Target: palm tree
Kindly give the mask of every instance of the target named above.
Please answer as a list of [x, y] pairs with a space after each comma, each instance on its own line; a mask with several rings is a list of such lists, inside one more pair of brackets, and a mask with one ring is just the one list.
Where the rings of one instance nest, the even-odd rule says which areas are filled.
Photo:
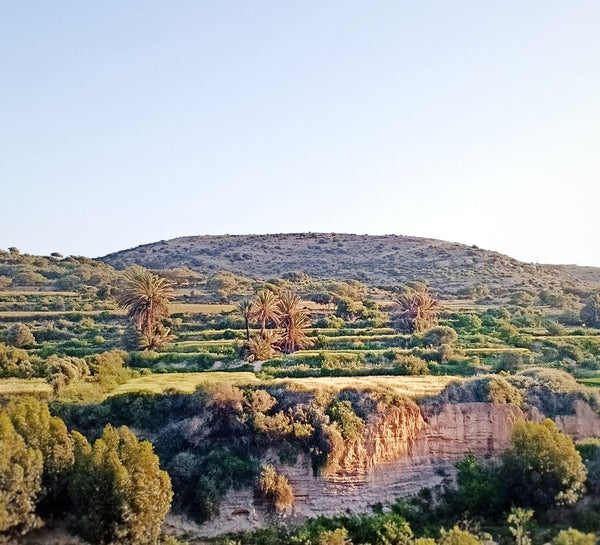
[[278, 298], [276, 294], [269, 290], [262, 290], [257, 293], [256, 298], [253, 303], [253, 309], [251, 315], [252, 319], [257, 320], [260, 324], [260, 335], [264, 340], [266, 333], [266, 326], [269, 321], [274, 322], [277, 326], [279, 322], [280, 313], [278, 305]]
[[265, 333], [265, 337], [257, 336], [252, 337], [246, 344], [247, 346], [245, 359], [248, 361], [264, 361], [273, 357], [275, 353], [275, 349], [274, 346], [278, 343], [280, 336], [276, 330], [267, 330]]
[[429, 287], [425, 285], [416, 289], [412, 289], [408, 292], [399, 296], [396, 302], [396, 306], [392, 314], [392, 320], [396, 322], [398, 329], [407, 333], [412, 333], [424, 330], [430, 327], [436, 322], [437, 316], [440, 310], [440, 306], [437, 300], [433, 299], [429, 292]]
[[250, 332], [249, 323], [252, 318], [254, 309], [254, 302], [247, 299], [243, 299], [236, 304], [236, 309], [241, 315], [244, 320], [245, 324], [246, 336], [246, 341], [250, 341]]
[[169, 334], [169, 329], [164, 326], [162, 322], [169, 316], [169, 304], [174, 296], [173, 285], [165, 279], [141, 267], [131, 267], [126, 270], [124, 276], [124, 284], [120, 292], [117, 296], [117, 301], [120, 306], [127, 310], [127, 315], [133, 322], [139, 336], [141, 347], [147, 349], [157, 348], [172, 338]]
[[282, 336], [277, 345], [282, 353], [290, 353], [300, 349], [308, 348], [314, 344], [313, 341], [306, 336], [305, 331], [311, 325], [308, 310], [305, 308], [301, 307], [301, 298], [289, 291], [283, 291], [279, 294], [278, 307], [280, 315], [279, 324], [284, 330]]

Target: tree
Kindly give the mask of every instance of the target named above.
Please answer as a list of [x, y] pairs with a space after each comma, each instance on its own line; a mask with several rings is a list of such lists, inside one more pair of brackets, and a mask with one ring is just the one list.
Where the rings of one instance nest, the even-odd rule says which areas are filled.
[[128, 316], [133, 322], [140, 337], [140, 348], [147, 349], [153, 349], [158, 348], [173, 338], [169, 333], [169, 329], [164, 326], [163, 321], [169, 317], [169, 304], [175, 295], [172, 284], [165, 279], [141, 267], [131, 267], [125, 271], [125, 283], [117, 298], [118, 304], [127, 311]]
[[148, 441], [138, 441], [134, 434], [125, 427], [116, 429], [107, 424], [101, 438], [90, 445], [85, 438], [76, 432], [72, 433], [75, 444], [75, 463], [73, 476], [69, 484], [73, 503], [72, 528], [83, 538], [93, 544], [118, 543], [124, 545], [145, 545], [156, 544], [163, 521], [170, 507], [172, 496], [171, 482], [167, 473], [159, 469], [159, 461]]
[[585, 492], [586, 469], [572, 439], [560, 431], [552, 420], [547, 419], [540, 423], [522, 421], [515, 424], [510, 447], [503, 456], [503, 471], [509, 493], [513, 493], [513, 499], [517, 505], [545, 510], [554, 505], [570, 505], [576, 502]]
[[244, 320], [246, 333], [246, 341], [250, 341], [250, 327], [249, 329], [250, 320], [252, 319], [254, 306], [253, 302], [247, 299], [243, 299], [236, 305], [236, 309], [241, 315]]
[[586, 326], [595, 328], [600, 327], [600, 294], [595, 294], [590, 297], [582, 309], [580, 313], [580, 317], [582, 321]]
[[276, 294], [269, 290], [262, 290], [257, 293], [256, 298], [253, 303], [253, 310], [251, 314], [252, 318], [260, 323], [260, 334], [262, 338], [265, 338], [266, 332], [266, 326], [268, 322], [272, 322], [278, 326], [281, 313], [278, 302], [278, 298]]
[[439, 303], [431, 296], [428, 286], [421, 284], [398, 296], [392, 315], [392, 320], [395, 321], [399, 330], [408, 333], [420, 332], [432, 326], [436, 321], [440, 308]]
[[447, 503], [453, 507], [460, 516], [481, 517], [495, 517], [504, 510], [506, 502], [506, 492], [503, 478], [496, 463], [491, 461], [486, 462], [477, 460], [472, 454], [468, 454], [465, 458], [454, 465], [457, 469], [456, 489], [447, 489]]
[[289, 291], [284, 291], [279, 294], [277, 305], [279, 313], [279, 324], [284, 330], [281, 338], [277, 344], [278, 348], [284, 353], [290, 353], [300, 349], [308, 348], [314, 344], [312, 340], [307, 337], [305, 331], [310, 325], [309, 311], [301, 306], [301, 298]]
[[41, 452], [43, 462], [42, 483], [42, 488], [39, 499], [44, 500], [42, 506], [42, 512], [55, 512], [65, 505], [64, 497], [67, 471], [71, 468], [74, 460], [72, 439], [64, 423], [60, 418], [51, 416], [47, 404], [30, 397], [21, 397], [13, 400], [8, 404], [6, 411], [16, 431], [23, 439], [28, 448]]
[[3, 536], [10, 536], [21, 535], [40, 524], [34, 513], [36, 499], [40, 491], [43, 465], [41, 452], [36, 449], [28, 448], [23, 439], [16, 431], [8, 415], [4, 411], [0, 415], [0, 542]]

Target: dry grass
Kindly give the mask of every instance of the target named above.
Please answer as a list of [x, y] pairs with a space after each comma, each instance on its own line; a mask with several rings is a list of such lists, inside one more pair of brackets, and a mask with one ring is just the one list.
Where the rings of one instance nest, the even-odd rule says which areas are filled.
[[199, 373], [172, 373], [151, 375], [131, 380], [111, 392], [110, 396], [128, 393], [146, 391], [157, 393], [162, 393], [169, 388], [184, 393], [192, 393], [200, 386], [227, 383], [238, 386], [253, 385], [270, 385], [283, 384], [294, 389], [307, 391], [318, 390], [323, 390], [335, 392], [347, 388], [372, 389], [385, 389], [398, 394], [416, 398], [437, 395], [451, 382], [463, 380], [454, 376], [418, 377], [379, 376], [355, 377], [284, 378], [265, 381], [260, 380], [252, 372], [203, 372]]
[[365, 377], [327, 377], [305, 378], [291, 378], [275, 379], [270, 383], [277, 384], [284, 384], [294, 389], [307, 391], [320, 390], [335, 392], [348, 388], [383, 390], [387, 390], [396, 394], [416, 398], [438, 395], [449, 383], [464, 380], [454, 376], [425, 376], [413, 377], [391, 376], [367, 376]]
[[126, 312], [118, 310], [100, 310], [88, 311], [66, 310], [61, 311], [0, 311], [0, 318], [12, 318], [16, 319], [23, 318], [39, 317], [43, 319], [50, 317], [58, 318], [62, 316], [71, 316], [75, 315], [88, 316], [94, 316], [106, 313], [117, 316], [124, 316]]
[[515, 353], [525, 354], [529, 354], [530, 350], [526, 348], [510, 347], [493, 347], [491, 348], [471, 348], [463, 349], [464, 355], [490, 354]]
[[[0, 311], [0, 318], [11, 318], [15, 319], [24, 318], [29, 318], [37, 316], [44, 318], [52, 317], [57, 318], [66, 315], [73, 315], [92, 316], [107, 313], [117, 316], [124, 316], [126, 313], [122, 310], [102, 310], [84, 311], [66, 310], [64, 311]], [[175, 303], [170, 306], [171, 314], [183, 313], [184, 314], [218, 314], [234, 310], [235, 306], [230, 304], [204, 304], [182, 303]]]
[[0, 296], [45, 296], [77, 297], [81, 295], [77, 292], [71, 291], [42, 291], [22, 290], [24, 291], [6, 289]]
[[46, 393], [50, 394], [52, 390], [51, 386], [43, 379], [29, 379], [8, 378], [4, 379], [0, 379], [0, 395], [31, 394]]
[[170, 305], [170, 310], [171, 314], [181, 314], [179, 313], [188, 314], [219, 314], [223, 312], [229, 312], [235, 310], [235, 305], [231, 304], [214, 304], [192, 303], [174, 303]]
[[248, 385], [255, 385], [263, 383], [252, 372], [199, 372], [197, 373], [174, 373], [149, 375], [144, 377], [133, 379], [113, 390], [109, 395], [115, 395], [143, 391], [147, 391], [155, 393], [162, 393], [168, 389], [173, 389], [182, 393], [192, 393], [196, 390], [198, 386], [210, 385], [220, 383], [227, 383], [239, 386]]

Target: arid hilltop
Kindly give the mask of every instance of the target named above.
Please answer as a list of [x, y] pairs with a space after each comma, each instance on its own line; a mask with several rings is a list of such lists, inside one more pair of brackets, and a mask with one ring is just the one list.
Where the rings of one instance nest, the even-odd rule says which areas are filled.
[[585, 287], [586, 281], [566, 271], [548, 266], [525, 263], [499, 253], [461, 244], [425, 238], [392, 235], [378, 236], [325, 233], [300, 233], [296, 234], [196, 236], [178, 238], [144, 245], [105, 256], [100, 259], [118, 268], [136, 264], [155, 269], [188, 267], [195, 271], [208, 274], [223, 270], [248, 277], [260, 279], [280, 277], [286, 273], [302, 271], [315, 278], [357, 279], [371, 286], [387, 286], [416, 280], [429, 282], [436, 291], [450, 295], [481, 285], [496, 293], [516, 289], [540, 289], [559, 290]]

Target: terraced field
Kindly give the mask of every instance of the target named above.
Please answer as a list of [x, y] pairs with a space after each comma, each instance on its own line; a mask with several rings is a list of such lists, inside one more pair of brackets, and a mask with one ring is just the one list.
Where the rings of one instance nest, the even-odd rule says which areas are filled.
[[193, 393], [198, 387], [219, 384], [231, 384], [236, 386], [255, 385], [271, 385], [284, 384], [290, 388], [306, 391], [321, 390], [335, 392], [348, 388], [387, 390], [396, 394], [416, 398], [435, 395], [439, 393], [450, 383], [461, 379], [456, 377], [448, 376], [405, 377], [391, 376], [294, 378], [261, 380], [252, 372], [204, 372], [202, 373], [180, 373], [158, 374], [133, 379], [115, 389], [110, 395], [118, 395], [126, 393], [144, 392], [163, 393], [168, 390], [184, 393]]
[[6, 379], [0, 379], [0, 395], [20, 395], [31, 394], [36, 395], [41, 393], [46, 394], [51, 394], [52, 390], [51, 386], [43, 379], [34, 379], [4, 378]]

